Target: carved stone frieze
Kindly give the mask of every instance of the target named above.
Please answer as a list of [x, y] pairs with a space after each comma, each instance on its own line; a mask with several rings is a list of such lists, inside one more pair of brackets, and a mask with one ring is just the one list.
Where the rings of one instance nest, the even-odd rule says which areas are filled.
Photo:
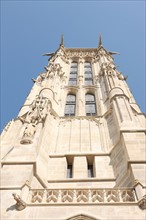
[[38, 191], [34, 191], [32, 194], [32, 201], [31, 199], [32, 203], [38, 202], [41, 203], [43, 198], [44, 192], [44, 190], [36, 190]]
[[107, 202], [120, 202], [119, 196], [119, 192], [116, 190], [110, 190], [106, 191], [106, 196]]
[[62, 190], [62, 202], [70, 202], [68, 203], [73, 202], [74, 196], [74, 191], [72, 190]]
[[76, 192], [77, 202], [88, 202], [89, 200], [89, 191], [87, 190], [77, 190]]
[[[108, 204], [113, 203], [128, 203], [137, 202], [134, 190], [130, 189], [45, 189], [43, 190], [30, 190], [30, 194], [28, 203], [38, 204], [39, 203], [44, 203], [42, 204], [48, 203], [55, 204], [60, 203], [58, 204], [63, 203], [73, 204], [80, 203], [84, 204], [88, 203], [93, 204], [93, 203], [97, 204], [104, 203]], [[143, 202], [140, 203], [141, 207], [144, 202], [142, 201]]]
[[104, 202], [104, 192], [101, 190], [94, 190], [91, 192], [92, 202]]
[[85, 50], [81, 48], [75, 49], [73, 49], [69, 48], [71, 49], [66, 49], [66, 53], [67, 57], [71, 58], [73, 57], [77, 57], [81, 60], [79, 61], [82, 61], [82, 58], [93, 58], [97, 55], [97, 51], [96, 47], [95, 49], [89, 49], [89, 50], [87, 49]]
[[59, 191], [57, 190], [48, 190], [47, 192], [46, 201], [49, 202], [57, 202], [58, 200]]

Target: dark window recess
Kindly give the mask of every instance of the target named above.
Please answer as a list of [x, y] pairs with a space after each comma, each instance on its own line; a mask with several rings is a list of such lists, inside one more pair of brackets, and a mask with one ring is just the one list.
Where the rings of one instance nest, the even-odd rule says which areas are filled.
[[94, 177], [93, 166], [94, 165], [88, 165], [88, 177], [90, 178]]
[[73, 165], [68, 165], [67, 168], [67, 178], [72, 178], [73, 177], [72, 166]]

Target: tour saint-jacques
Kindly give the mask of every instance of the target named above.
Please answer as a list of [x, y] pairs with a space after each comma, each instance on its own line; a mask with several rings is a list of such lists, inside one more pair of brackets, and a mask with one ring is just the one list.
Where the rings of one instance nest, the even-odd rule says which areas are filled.
[[127, 220], [144, 220], [146, 215], [145, 211], [146, 207], [146, 157], [145, 153], [146, 149], [145, 142], [145, 114], [142, 113], [129, 88], [126, 81], [127, 77], [118, 70], [113, 58], [116, 52], [107, 51], [103, 46], [101, 36], [99, 36], [98, 46], [94, 48], [67, 48], [64, 44], [64, 38], [62, 35], [60, 45], [56, 51], [44, 54], [48, 59], [48, 64], [44, 67], [44, 71], [40, 73], [36, 79], [32, 78], [33, 86], [22, 107], [17, 117], [11, 120], [4, 129], [1, 135], [1, 215], [3, 220], [9, 219], [30, 220], [36, 219], [41, 220]]

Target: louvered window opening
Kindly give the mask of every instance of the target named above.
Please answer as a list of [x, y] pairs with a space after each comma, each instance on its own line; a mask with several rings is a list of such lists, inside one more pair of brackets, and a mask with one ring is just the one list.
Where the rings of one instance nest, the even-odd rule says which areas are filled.
[[92, 69], [91, 64], [90, 62], [85, 62], [84, 67], [84, 73], [85, 81], [85, 85], [93, 85], [92, 73]]
[[76, 85], [77, 83], [77, 74], [78, 64], [74, 62], [71, 64], [70, 74], [69, 81], [69, 85]]
[[96, 107], [95, 96], [92, 94], [86, 94], [86, 115], [89, 116], [96, 115]]
[[74, 116], [75, 115], [76, 103], [76, 96], [75, 95], [71, 95], [71, 94], [67, 96], [65, 110], [65, 116]]

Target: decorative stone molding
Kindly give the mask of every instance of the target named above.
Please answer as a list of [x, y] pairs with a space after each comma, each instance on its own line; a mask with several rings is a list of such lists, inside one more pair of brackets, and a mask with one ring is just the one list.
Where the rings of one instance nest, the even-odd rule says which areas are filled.
[[97, 50], [98, 52], [97, 48], [88, 49], [80, 48], [75, 49], [71, 48], [67, 48], [65, 49], [67, 57], [71, 58], [74, 57], [79, 57], [80, 59], [85, 58], [94, 58], [97, 54]]
[[102, 204], [111, 204], [116, 203], [120, 204], [125, 203], [134, 203], [136, 202], [136, 198], [135, 193], [133, 189], [38, 189], [40, 190], [31, 189], [29, 195], [28, 200], [28, 204], [67, 204]]

